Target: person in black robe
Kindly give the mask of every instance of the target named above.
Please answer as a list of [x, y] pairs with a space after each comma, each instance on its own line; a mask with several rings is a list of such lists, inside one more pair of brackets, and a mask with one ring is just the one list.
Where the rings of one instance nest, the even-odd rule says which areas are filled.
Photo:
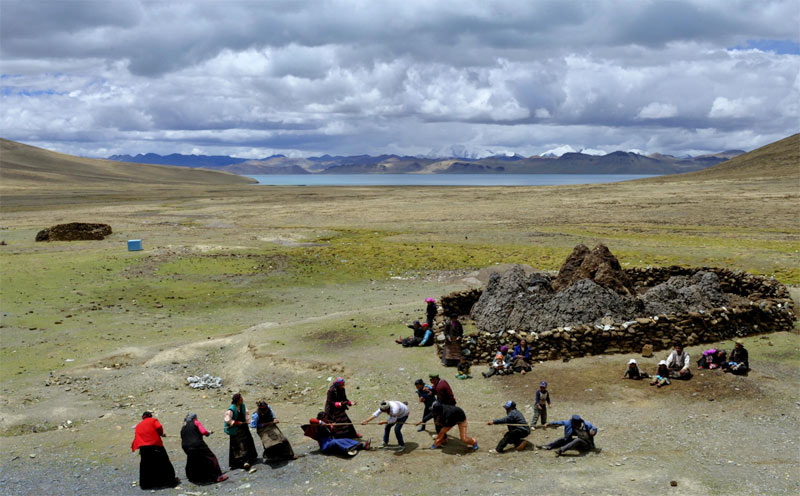
[[[334, 380], [328, 391], [324, 411], [326, 417], [330, 422], [334, 424], [333, 429], [335, 438], [361, 438], [361, 435], [357, 433], [347, 413], [347, 409], [351, 406], [353, 406], [357, 403], [349, 401], [346, 394], [344, 378], [340, 377]], [[334, 425], [336, 424], [349, 424], [347, 425]]]
[[256, 463], [258, 457], [253, 438], [250, 432], [249, 427], [247, 411], [242, 398], [241, 394], [237, 393], [232, 396], [232, 402], [225, 414], [225, 431], [230, 437], [229, 460], [229, 465], [231, 469], [243, 468], [245, 470], [249, 470], [252, 464]]
[[217, 458], [204, 441], [203, 437], [211, 434], [199, 421], [196, 414], [191, 413], [185, 418], [185, 422], [180, 432], [182, 449], [186, 453], [187, 457], [185, 472], [189, 481], [199, 485], [221, 482], [227, 479], [228, 475], [223, 475]]
[[135, 427], [135, 436], [131, 446], [132, 451], [139, 450], [140, 458], [140, 480], [139, 485], [141, 489], [160, 489], [174, 487], [180, 484], [180, 479], [175, 476], [174, 468], [163, 445], [161, 438], [165, 436], [162, 426], [150, 411], [145, 411], [142, 416], [142, 421]]
[[426, 321], [428, 325], [428, 330], [434, 331], [434, 320], [438, 312], [437, 306], [434, 298], [426, 298]]

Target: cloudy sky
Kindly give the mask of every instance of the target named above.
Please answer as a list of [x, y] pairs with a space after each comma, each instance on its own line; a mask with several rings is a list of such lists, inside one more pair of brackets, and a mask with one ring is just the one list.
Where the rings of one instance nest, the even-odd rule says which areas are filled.
[[296, 155], [383, 153], [448, 155], [454, 146], [478, 153], [518, 153], [524, 155], [583, 149], [593, 153], [627, 150], [694, 155], [736, 148], [749, 150], [800, 131], [800, 4], [795, 0], [730, 0], [444, 1], [380, 0], [304, 2], [286, 1], [0, 0], [0, 137], [85, 156], [106, 156], [117, 153], [194, 153], [260, 157], [276, 153]]

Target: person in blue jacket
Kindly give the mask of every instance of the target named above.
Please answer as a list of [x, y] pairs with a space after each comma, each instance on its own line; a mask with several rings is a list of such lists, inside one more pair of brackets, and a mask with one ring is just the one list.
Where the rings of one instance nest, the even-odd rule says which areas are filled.
[[561, 456], [566, 450], [577, 450], [582, 453], [595, 448], [594, 441], [594, 437], [597, 433], [597, 428], [576, 414], [567, 420], [548, 422], [547, 426], [555, 426], [560, 425], [564, 426], [564, 435], [565, 436], [539, 448], [550, 450], [556, 449], [556, 456]]

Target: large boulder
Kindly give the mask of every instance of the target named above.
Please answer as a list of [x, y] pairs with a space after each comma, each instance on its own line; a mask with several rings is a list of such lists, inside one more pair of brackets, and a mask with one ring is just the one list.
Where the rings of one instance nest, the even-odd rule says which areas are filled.
[[87, 240], [101, 240], [112, 233], [111, 227], [107, 224], [79, 223], [76, 222], [58, 225], [39, 231], [36, 236], [35, 241], [64, 241]]
[[567, 258], [553, 283], [553, 287], [556, 291], [560, 291], [583, 279], [589, 279], [601, 286], [622, 295], [629, 296], [635, 294], [633, 283], [623, 270], [618, 260], [605, 245], [599, 244], [590, 251], [584, 244], [578, 244]]
[[503, 274], [493, 273], [490, 277], [486, 287], [472, 309], [470, 316], [475, 322], [479, 330], [483, 330], [491, 332], [497, 332], [508, 329], [508, 319], [518, 301], [525, 300], [526, 295], [529, 291], [537, 294], [541, 291], [549, 292], [550, 285], [549, 278], [545, 275], [536, 273], [529, 276], [522, 266], [515, 265]]

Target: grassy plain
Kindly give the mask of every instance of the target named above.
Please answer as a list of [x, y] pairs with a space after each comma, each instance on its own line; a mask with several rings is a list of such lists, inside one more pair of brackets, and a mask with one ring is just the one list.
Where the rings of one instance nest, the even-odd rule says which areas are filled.
[[[556, 270], [576, 243], [606, 243], [625, 266], [684, 264], [730, 267], [773, 276], [787, 284], [800, 284], [799, 176], [728, 178], [722, 175], [681, 182], [672, 178], [614, 184], [532, 188], [266, 187], [231, 185], [147, 186], [125, 183], [99, 185], [56, 184], [36, 188], [3, 186], [0, 207], [2, 335], [0, 346], [0, 428], [2, 432], [4, 489], [34, 490], [61, 487], [35, 473], [38, 466], [65, 477], [87, 465], [106, 481], [93, 489], [126, 493], [137, 476], [137, 460], [123, 456], [141, 410], [154, 409], [172, 435], [189, 409], [216, 428], [231, 391], [242, 390], [250, 405], [260, 396], [270, 397], [280, 419], [304, 421], [321, 408], [328, 377], [343, 374], [350, 378], [350, 396], [360, 401], [352, 416], [365, 419], [380, 398], [414, 399], [412, 381], [432, 370], [446, 374], [471, 420], [470, 429], [481, 441], [481, 453], [470, 456], [453, 446], [443, 453], [422, 450], [430, 438], [407, 427], [410, 452], [402, 456], [386, 451], [364, 454], [351, 461], [318, 457], [294, 425], [283, 428], [299, 452], [309, 456], [285, 467], [231, 476], [236, 486], [250, 482], [256, 494], [428, 493], [441, 471], [458, 474], [451, 486], [436, 486], [435, 493], [522, 493], [537, 485], [543, 495], [576, 490], [594, 494], [647, 494], [669, 490], [669, 479], [679, 480], [675, 494], [730, 493], [742, 479], [746, 493], [792, 494], [799, 488], [796, 434], [788, 445], [784, 434], [800, 427], [800, 338], [794, 332], [747, 340], [757, 369], [747, 378], [701, 376], [658, 393], [617, 381], [627, 357], [615, 356], [542, 363], [528, 376], [461, 382], [439, 366], [431, 350], [399, 350], [392, 339], [407, 334], [406, 323], [422, 316], [424, 298], [463, 288], [468, 273], [500, 263], [526, 263], [541, 270]], [[528, 406], [539, 379], [552, 382], [556, 404], [550, 417], [565, 418], [577, 411], [603, 427], [603, 453], [567, 462], [534, 451], [495, 457], [485, 452], [501, 437], [501, 430], [480, 424], [503, 413], [499, 405], [510, 397]], [[75, 221], [109, 223], [115, 232], [104, 241], [34, 243], [36, 231], [54, 224]], [[222, 375], [226, 387], [221, 391], [193, 391], [184, 385], [187, 374]], [[209, 441], [223, 465], [227, 462], [227, 441], [221, 433]], [[177, 440], [167, 438], [167, 446], [181, 476], [184, 459]], [[51, 374], [73, 378], [70, 385], [43, 386]], [[126, 252], [126, 239], [142, 238], [144, 252]], [[736, 435], [752, 448], [748, 454], [735, 449]], [[34, 480], [29, 487], [13, 481], [28, 472]], [[559, 433], [532, 433], [536, 444]], [[657, 449], [672, 438], [679, 448]], [[700, 436], [706, 446], [690, 454]], [[376, 440], [378, 427], [363, 428]], [[68, 418], [75, 427], [58, 430]], [[650, 368], [659, 357], [643, 361]], [[412, 402], [412, 417], [421, 414]], [[202, 491], [226, 491], [217, 486]]]

